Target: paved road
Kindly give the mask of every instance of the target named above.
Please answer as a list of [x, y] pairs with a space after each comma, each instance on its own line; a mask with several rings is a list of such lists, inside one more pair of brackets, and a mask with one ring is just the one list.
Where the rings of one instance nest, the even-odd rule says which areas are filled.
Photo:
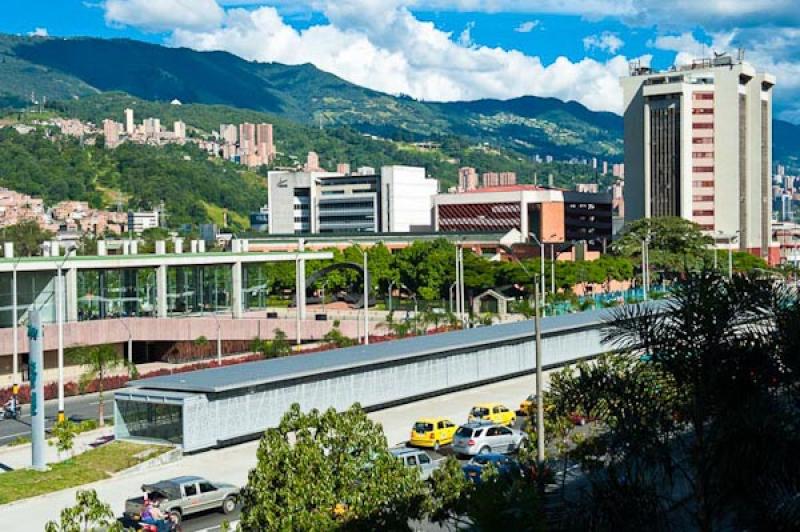
[[[112, 478], [81, 487], [95, 489], [101, 499], [109, 503], [117, 514], [121, 515], [126, 499], [138, 493], [141, 485], [180, 475], [201, 475], [213, 480], [232, 483], [241, 486], [246, 483], [248, 472], [256, 463], [257, 440], [242, 444], [186, 456], [177, 462], [160, 467], [156, 470], [139, 472]], [[534, 376], [528, 376], [453, 393], [409, 404], [370, 413], [368, 417], [382, 424], [388, 442], [393, 445], [400, 444], [407, 440], [410, 428], [418, 418], [435, 415], [450, 417], [456, 424], [465, 422], [470, 408], [477, 403], [496, 401], [504, 403], [510, 407], [514, 407], [534, 389]], [[15, 523], [18, 530], [42, 530], [48, 520], [57, 518], [61, 508], [74, 504], [76, 488], [0, 507], [0, 523]], [[199, 530], [210, 529], [222, 522], [222, 514], [208, 514], [195, 521], [186, 519], [186, 529]]]
[[[69, 397], [65, 398], [65, 413], [72, 421], [80, 421], [88, 419], [96, 419], [98, 414], [98, 394], [88, 394], [81, 396]], [[20, 420], [6, 419], [0, 421], [0, 446], [7, 444], [20, 437], [30, 437], [30, 405], [22, 405], [23, 415]], [[51, 427], [55, 422], [58, 410], [57, 400], [49, 400], [45, 402], [46, 428]], [[108, 420], [113, 417], [113, 393], [107, 392], [104, 395], [106, 402], [105, 416]]]

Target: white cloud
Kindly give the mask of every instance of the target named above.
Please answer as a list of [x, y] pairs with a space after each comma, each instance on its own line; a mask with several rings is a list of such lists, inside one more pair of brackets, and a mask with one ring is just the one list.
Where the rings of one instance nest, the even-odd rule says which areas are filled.
[[614, 54], [624, 46], [624, 42], [617, 34], [606, 31], [598, 35], [593, 35], [585, 37], [583, 40], [584, 49], [588, 51], [593, 49], [597, 49], [603, 51]]
[[42, 27], [36, 27], [34, 30], [28, 33], [28, 36], [45, 37], [49, 36], [48, 35], [48, 31], [46, 28]]
[[471, 44], [471, 24], [457, 37], [436, 28], [433, 23], [420, 21], [400, 1], [390, 2], [394, 7], [387, 11], [385, 2], [378, 0], [332, 0], [320, 5], [330, 23], [317, 25], [298, 31], [286, 23], [274, 7], [262, 7], [250, 10], [234, 8], [227, 10], [223, 23], [217, 28], [202, 31], [179, 29], [172, 33], [171, 44], [203, 50], [226, 50], [251, 60], [298, 64], [308, 62], [354, 83], [393, 94], [407, 94], [421, 99], [443, 101], [515, 97], [530, 94], [579, 101], [592, 109], [620, 111], [621, 99], [617, 79], [627, 71], [627, 59], [619, 56], [603, 62], [587, 58], [576, 62], [560, 56], [553, 64], [544, 65], [539, 58], [516, 51]]
[[222, 22], [224, 11], [215, 0], [106, 0], [103, 5], [106, 23], [113, 26], [133, 26], [148, 31], [171, 31], [178, 28], [197, 30], [210, 29], [216, 27]]
[[532, 20], [530, 21], [526, 21], [522, 23], [514, 29], [515, 32], [522, 33], [530, 33], [539, 26], [541, 21], [537, 20]]
[[474, 43], [472, 39], [471, 31], [475, 26], [475, 22], [469, 22], [459, 36], [458, 41], [459, 44], [464, 47], [471, 47]]

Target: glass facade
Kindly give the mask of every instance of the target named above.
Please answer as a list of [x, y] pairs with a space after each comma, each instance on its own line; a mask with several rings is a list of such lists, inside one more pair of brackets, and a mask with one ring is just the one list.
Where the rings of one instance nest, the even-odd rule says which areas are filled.
[[160, 440], [180, 445], [183, 443], [183, 405], [167, 404], [161, 404], [117, 399], [115, 402], [118, 415], [121, 419], [130, 437]]
[[232, 274], [229, 264], [228, 265], [210, 266], [172, 267], [167, 270], [167, 306], [169, 315], [186, 315], [213, 312], [223, 312], [231, 310]]
[[263, 264], [244, 264], [242, 267], [243, 280], [242, 285], [242, 300], [244, 309], [266, 309], [267, 303], [270, 287], [269, 282]]
[[[19, 272], [17, 276], [17, 315], [19, 325], [27, 320], [28, 311], [32, 308], [38, 308], [44, 323], [54, 323], [56, 319], [55, 292], [56, 281], [54, 272]], [[2, 273], [0, 277], [0, 327], [13, 327], [13, 316], [12, 273]]]
[[135, 269], [79, 270], [77, 276], [78, 317], [79, 321], [98, 319], [124, 317], [147, 317], [154, 316], [156, 311], [156, 270], [152, 268], [139, 268]]

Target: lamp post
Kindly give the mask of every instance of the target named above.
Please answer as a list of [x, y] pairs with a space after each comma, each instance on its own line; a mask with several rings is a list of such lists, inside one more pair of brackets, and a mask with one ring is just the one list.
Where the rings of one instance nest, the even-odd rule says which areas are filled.
[[544, 307], [546, 292], [545, 261], [544, 257], [545, 253], [545, 249], [544, 242], [539, 240], [539, 239], [534, 233], [530, 233], [530, 237], [539, 245], [540, 249], [540, 281], [541, 287], [539, 291], [541, 292], [542, 304], [542, 311], [544, 314]]
[[350, 240], [350, 243], [363, 255], [363, 270], [362, 274], [363, 284], [363, 298], [364, 320], [364, 345], [369, 345], [369, 293], [368, 289], [369, 285], [368, 262], [368, 255], [365, 249], [363, 251], [360, 246], [356, 246], [354, 242]]
[[64, 296], [63, 267], [66, 261], [74, 249], [67, 251], [63, 259], [57, 267], [56, 290], [56, 296], [55, 300], [56, 308], [56, 312], [58, 344], [57, 352], [58, 356], [58, 411], [57, 420], [59, 423], [64, 421], [65, 417], [64, 392], [64, 315], [65, 311], [64, 306]]
[[643, 298], [644, 302], [648, 300], [649, 284], [649, 246], [650, 236], [649, 233], [642, 239], [642, 278]]
[[535, 338], [535, 361], [537, 405], [536, 404], [537, 427], [537, 462], [541, 468], [544, 462], [545, 448], [544, 412], [543, 405], [544, 398], [543, 385], [541, 332], [539, 298], [539, 286], [536, 278], [529, 272], [525, 266], [513, 253], [513, 251], [506, 246], [502, 246], [506, 249], [508, 255], [514, 260], [533, 281], [534, 291], [534, 316]]

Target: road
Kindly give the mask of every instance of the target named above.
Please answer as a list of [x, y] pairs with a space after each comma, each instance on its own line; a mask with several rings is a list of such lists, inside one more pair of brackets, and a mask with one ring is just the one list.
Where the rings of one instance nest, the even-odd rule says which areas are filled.
[[[162, 466], [155, 470], [129, 474], [94, 483], [81, 488], [94, 488], [100, 498], [110, 504], [115, 513], [121, 515], [126, 499], [139, 493], [142, 484], [182, 475], [200, 475], [216, 481], [228, 482], [241, 486], [246, 483], [249, 470], [256, 464], [257, 440], [238, 445], [186, 456], [174, 463]], [[382, 425], [390, 445], [402, 444], [407, 440], [410, 428], [418, 418], [435, 415], [449, 417], [456, 423], [464, 423], [471, 407], [478, 403], [496, 401], [513, 408], [534, 389], [534, 376], [518, 378], [449, 394], [370, 413], [369, 417]], [[57, 519], [61, 509], [74, 504], [77, 487], [48, 495], [43, 498], [36, 498], [0, 507], [0, 530], [5, 529], [2, 523], [14, 523], [17, 530], [42, 530], [48, 520]], [[186, 518], [184, 525], [186, 530], [212, 530], [224, 520], [222, 514], [211, 513], [195, 518]]]
[[[65, 414], [73, 421], [82, 421], [88, 419], [97, 419], [98, 411], [98, 393], [84, 395], [65, 398]], [[7, 419], [0, 421], [0, 446], [7, 444], [20, 437], [30, 437], [30, 427], [31, 423], [30, 412], [30, 405], [22, 405], [23, 415], [19, 420]], [[55, 423], [58, 411], [57, 399], [45, 401], [46, 428], [50, 427]], [[108, 420], [113, 417], [113, 392], [106, 392], [104, 396], [106, 400], [106, 411], [105, 416]]]

